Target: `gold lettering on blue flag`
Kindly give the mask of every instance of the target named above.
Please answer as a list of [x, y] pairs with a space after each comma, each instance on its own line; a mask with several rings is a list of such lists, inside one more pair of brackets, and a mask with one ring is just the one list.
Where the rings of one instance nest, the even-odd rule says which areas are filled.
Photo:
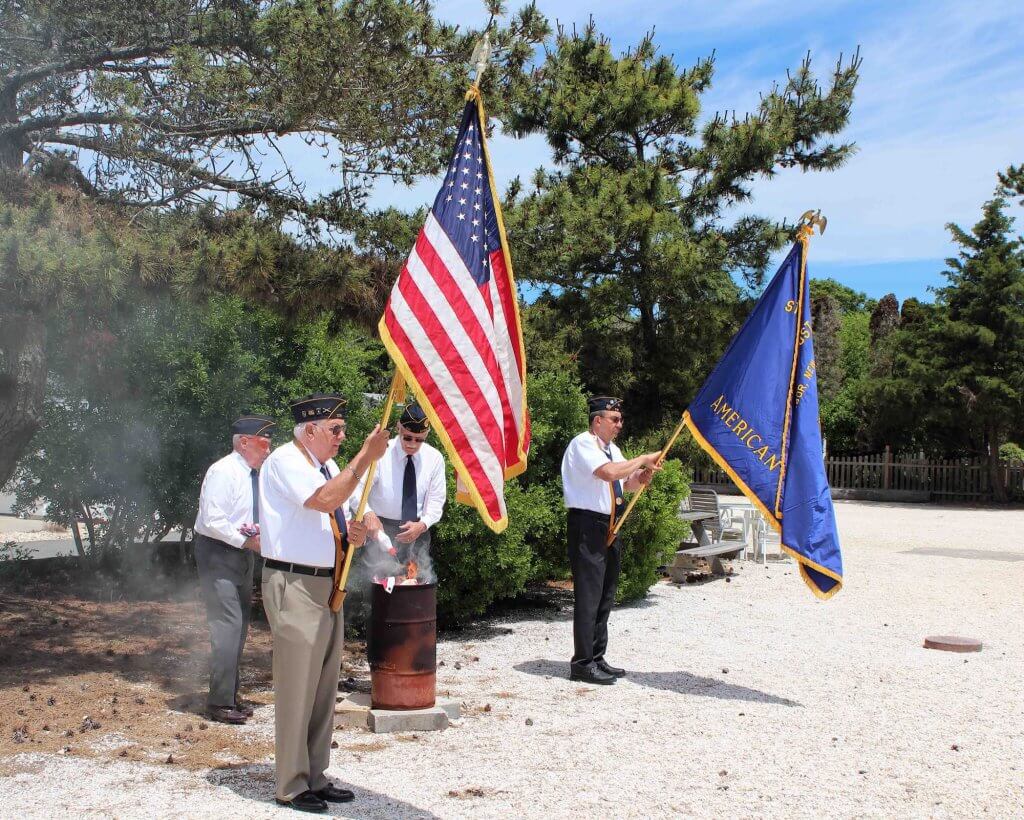
[[684, 420], [697, 441], [780, 534], [783, 549], [799, 562], [802, 577], [815, 594], [826, 599], [836, 593], [842, 584], [842, 563], [834, 514], [822, 454], [811, 315], [805, 263], [806, 236], [800, 237], [684, 415]]

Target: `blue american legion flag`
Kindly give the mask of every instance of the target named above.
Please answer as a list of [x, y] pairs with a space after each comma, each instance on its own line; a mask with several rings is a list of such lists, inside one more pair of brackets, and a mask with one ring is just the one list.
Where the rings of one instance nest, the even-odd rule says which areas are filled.
[[457, 472], [459, 500], [474, 505], [489, 528], [500, 533], [508, 525], [503, 482], [525, 470], [530, 437], [525, 378], [526, 364], [516, 288], [496, 189], [485, 139], [486, 116], [477, 89], [472, 88], [464, 110], [455, 148], [441, 187], [416, 242], [390, 294], [378, 328], [390, 356], [426, 412]]
[[809, 228], [804, 230], [739, 332], [685, 413], [683, 419], [698, 442], [727, 473], [780, 534], [783, 549], [798, 561], [803, 579], [818, 597], [829, 598], [841, 588], [843, 571], [838, 535], [822, 451], [806, 258]]

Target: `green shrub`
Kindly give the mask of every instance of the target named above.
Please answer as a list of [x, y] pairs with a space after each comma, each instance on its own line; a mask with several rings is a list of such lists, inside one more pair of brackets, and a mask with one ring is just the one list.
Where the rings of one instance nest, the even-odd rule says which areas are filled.
[[659, 580], [658, 567], [670, 563], [679, 543], [688, 532], [688, 525], [679, 519], [677, 514], [680, 503], [690, 492], [681, 462], [669, 459], [636, 504], [620, 533], [622, 544], [622, 562], [617, 594], [617, 602], [637, 600], [644, 597], [649, 589]]
[[535, 557], [529, 541], [556, 539], [561, 521], [561, 494], [543, 483], [524, 488], [517, 480], [507, 483], [505, 495], [509, 519], [508, 528], [501, 534], [496, 534], [483, 524], [475, 508], [454, 501], [454, 480], [449, 478], [448, 501], [442, 520], [435, 529], [432, 549], [439, 578], [438, 591], [438, 618], [443, 623], [456, 623], [482, 613], [493, 602], [519, 594], [535, 573]]
[[1009, 466], [1014, 467], [1024, 466], [1024, 448], [1013, 442], [1006, 442], [1000, 446], [999, 451], [1000, 459], [1006, 462]]

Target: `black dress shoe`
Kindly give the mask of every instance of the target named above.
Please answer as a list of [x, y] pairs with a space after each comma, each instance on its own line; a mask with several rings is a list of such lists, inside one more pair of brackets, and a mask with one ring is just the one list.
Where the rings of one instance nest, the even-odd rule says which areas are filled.
[[321, 813], [326, 811], [328, 807], [326, 802], [318, 796], [312, 791], [306, 790], [290, 800], [286, 801], [274, 798], [279, 805], [289, 807], [301, 811], [316, 813]]
[[572, 664], [570, 671], [570, 680], [603, 685], [615, 684], [616, 677], [607, 673], [600, 669], [594, 662], [585, 666]]
[[602, 671], [617, 678], [622, 677], [627, 673], [625, 669], [612, 666], [602, 659], [594, 664]]
[[251, 703], [242, 699], [237, 699], [234, 709], [243, 714], [248, 718], [254, 716], [254, 704]]
[[238, 725], [246, 724], [247, 715], [232, 706], [209, 706], [207, 709], [207, 715], [212, 721]]
[[347, 789], [340, 788], [332, 784], [328, 785], [313, 792], [316, 796], [325, 801], [335, 803], [341, 803], [353, 801], [355, 797], [353, 792]]

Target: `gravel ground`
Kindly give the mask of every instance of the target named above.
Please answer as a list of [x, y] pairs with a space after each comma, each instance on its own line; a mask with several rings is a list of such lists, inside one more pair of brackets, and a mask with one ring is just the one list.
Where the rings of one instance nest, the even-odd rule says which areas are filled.
[[[336, 817], [656, 817], [669, 815], [807, 817], [1020, 817], [1024, 811], [1024, 629], [1024, 511], [840, 502], [837, 507], [846, 567], [846, 588], [829, 602], [818, 602], [804, 586], [793, 563], [740, 564], [733, 579], [684, 586], [658, 585], [642, 604], [612, 613], [610, 659], [632, 671], [613, 687], [588, 687], [566, 681], [571, 642], [570, 612], [541, 611], [500, 619], [440, 644], [439, 689], [463, 702], [463, 718], [445, 732], [384, 736], [339, 729], [331, 774], [358, 794], [356, 803], [331, 808]], [[298, 816], [273, 805], [272, 765], [194, 773], [168, 765], [126, 764], [40, 755], [0, 759], [0, 817], [141, 817]], [[965, 655], [922, 649], [923, 637], [934, 634], [965, 634], [985, 641], [982, 653]], [[264, 708], [245, 732], [272, 733], [272, 709]]]

